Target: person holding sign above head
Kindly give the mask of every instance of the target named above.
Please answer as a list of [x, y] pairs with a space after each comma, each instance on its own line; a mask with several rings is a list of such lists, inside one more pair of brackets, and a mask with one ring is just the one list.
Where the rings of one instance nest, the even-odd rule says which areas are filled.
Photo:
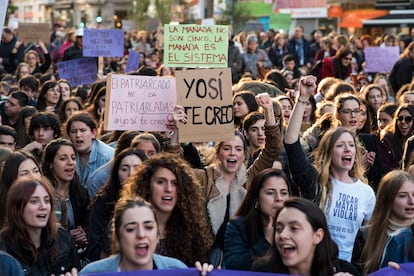
[[[203, 169], [193, 169], [202, 186], [203, 194], [207, 201], [206, 206], [209, 216], [212, 229], [215, 236], [215, 243], [212, 250], [218, 252], [224, 248], [224, 237], [226, 226], [231, 216], [233, 216], [239, 207], [246, 193], [246, 187], [258, 173], [264, 169], [272, 167], [274, 161], [277, 157], [281, 148], [281, 138], [280, 129], [275, 119], [272, 102], [270, 96], [266, 93], [256, 95], [257, 104], [263, 108], [265, 113], [265, 133], [266, 139], [265, 146], [258, 158], [248, 170], [244, 164], [247, 152], [247, 146], [243, 135], [238, 131], [236, 131], [233, 140], [217, 142], [215, 150], [215, 162], [211, 165]], [[173, 114], [174, 121], [173, 125], [174, 131], [170, 138], [170, 143], [172, 147], [179, 147], [179, 124], [187, 122], [187, 117], [182, 106], [177, 106]], [[215, 265], [219, 264], [211, 262]]]

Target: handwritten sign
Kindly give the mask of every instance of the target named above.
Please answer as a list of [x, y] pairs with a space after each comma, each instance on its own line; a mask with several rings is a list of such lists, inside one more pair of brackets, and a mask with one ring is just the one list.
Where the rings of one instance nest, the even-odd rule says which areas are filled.
[[111, 29], [84, 29], [83, 44], [83, 56], [88, 57], [96, 57], [100, 56], [107, 57], [123, 57], [124, 45], [124, 34], [123, 30]]
[[49, 23], [19, 23], [18, 30], [18, 34], [19, 40], [20, 40], [27, 43], [30, 42], [36, 42], [40, 40], [41, 41], [46, 43], [50, 41]]
[[365, 72], [384, 72], [389, 73], [396, 62], [399, 58], [399, 47], [368, 47], [364, 49], [366, 65]]
[[231, 72], [229, 68], [221, 69], [201, 69], [188, 71], [176, 71], [178, 104], [183, 106], [188, 118], [187, 124], [179, 124], [179, 134], [180, 142], [193, 142], [222, 141], [234, 139], [233, 109], [231, 87]]
[[105, 105], [105, 130], [132, 130], [155, 131], [167, 131], [166, 125], [168, 116], [173, 112], [176, 104], [176, 83], [174, 78], [168, 77], [154, 77], [113, 74], [109, 74], [107, 78], [107, 93]]
[[98, 67], [96, 58], [82, 58], [68, 61], [58, 62], [57, 66], [60, 78], [67, 79], [70, 83], [73, 88], [79, 85], [86, 84], [90, 84], [96, 81], [98, 72]]
[[129, 49], [129, 53], [127, 62], [125, 71], [126, 73], [131, 72], [133, 72], [137, 70], [139, 65], [140, 59], [140, 54], [134, 50], [133, 49]]
[[228, 44], [228, 27], [217, 25], [213, 26], [189, 25], [170, 25], [166, 24], [164, 27], [164, 65], [170, 67], [194, 67], [227, 68]]

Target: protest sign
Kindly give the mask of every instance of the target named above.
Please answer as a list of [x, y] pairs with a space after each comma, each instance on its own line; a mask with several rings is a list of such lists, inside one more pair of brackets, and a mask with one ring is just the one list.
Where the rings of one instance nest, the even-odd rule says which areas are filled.
[[90, 84], [95, 82], [97, 78], [98, 71], [98, 67], [96, 58], [82, 58], [73, 60], [58, 62], [57, 65], [58, 72], [61, 79], [67, 79], [70, 83], [73, 88], [79, 85], [86, 84]]
[[167, 23], [164, 27], [164, 65], [170, 67], [194, 67], [227, 68], [228, 44], [228, 27], [219, 25], [211, 26], [205, 26], [189, 24], [179, 25], [169, 25]]
[[129, 53], [127, 62], [125, 72], [127, 73], [136, 71], [138, 68], [140, 60], [140, 54], [134, 50], [133, 49], [129, 49]]
[[83, 44], [83, 57], [96, 57], [100, 56], [107, 57], [123, 57], [124, 47], [124, 31], [116, 29], [84, 29]]
[[166, 125], [168, 117], [174, 110], [176, 103], [176, 83], [174, 78], [168, 77], [155, 77], [112, 74], [107, 75], [107, 91], [105, 105], [105, 130], [132, 130], [155, 131], [167, 131]]
[[389, 73], [396, 62], [399, 58], [399, 47], [368, 47], [364, 49], [366, 65], [365, 72], [371, 72], [375, 73], [378, 72], [382, 72]]
[[20, 40], [26, 43], [31, 42], [36, 42], [40, 40], [41, 41], [45, 43], [49, 43], [50, 39], [49, 23], [21, 23], [20, 21], [18, 28], [18, 34], [19, 40]]
[[177, 91], [177, 103], [183, 106], [188, 118], [187, 124], [179, 123], [179, 138], [180, 142], [200, 142], [229, 140], [234, 139], [234, 133], [231, 72], [229, 68], [221, 69], [203, 69], [180, 71], [176, 71]]

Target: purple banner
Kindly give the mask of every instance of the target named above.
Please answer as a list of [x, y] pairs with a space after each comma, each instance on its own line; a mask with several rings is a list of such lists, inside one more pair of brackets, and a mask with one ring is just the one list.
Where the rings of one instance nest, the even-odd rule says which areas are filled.
[[[193, 268], [188, 269], [179, 269], [163, 270], [141, 271], [120, 272], [106, 273], [87, 274], [93, 276], [101, 275], [108, 276], [129, 276], [133, 275], [142, 276], [146, 275], [155, 276], [168, 276], [172, 275], [189, 276], [200, 276], [200, 272]], [[256, 272], [245, 271], [227, 270], [214, 270], [206, 275], [211, 276], [264, 276], [269, 275], [282, 276], [287, 274], [275, 274]]]
[[140, 59], [140, 54], [134, 50], [130, 48], [129, 52], [128, 59], [126, 67], [125, 73], [133, 72], [137, 70], [139, 65]]
[[399, 58], [399, 47], [368, 47], [364, 50], [366, 66], [365, 71], [374, 73], [381, 72], [389, 73], [396, 62]]
[[387, 267], [379, 270], [373, 273], [369, 274], [369, 276], [405, 276], [414, 275], [414, 263], [403, 263], [405, 264], [400, 264], [400, 270], [397, 270], [393, 268]]
[[97, 62], [96, 58], [82, 58], [68, 61], [58, 62], [56, 65], [61, 79], [67, 79], [70, 83], [72, 87], [77, 87], [75, 86], [86, 84], [90, 84], [95, 82], [97, 78], [98, 69]]
[[107, 57], [124, 57], [124, 34], [123, 30], [111, 29], [84, 29], [83, 44], [83, 57], [96, 57], [100, 56]]

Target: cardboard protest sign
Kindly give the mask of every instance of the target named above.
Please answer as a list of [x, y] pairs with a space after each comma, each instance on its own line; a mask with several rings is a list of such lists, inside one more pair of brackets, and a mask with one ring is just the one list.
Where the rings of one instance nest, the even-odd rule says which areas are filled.
[[132, 130], [155, 131], [167, 131], [166, 125], [168, 117], [174, 110], [176, 103], [176, 83], [174, 78], [168, 77], [155, 77], [113, 74], [108, 74], [107, 79], [107, 91], [105, 105], [105, 120], [104, 122], [105, 130]]
[[180, 142], [197, 142], [222, 141], [234, 139], [234, 122], [233, 113], [231, 72], [229, 68], [221, 69], [200, 69], [194, 70], [176, 71], [177, 91], [177, 103], [183, 106], [188, 118], [187, 124], [179, 124], [179, 138]]
[[379, 72], [384, 72], [389, 73], [396, 62], [399, 58], [399, 47], [368, 47], [364, 49], [366, 65], [365, 71], [374, 73]]
[[96, 58], [82, 58], [73, 60], [58, 62], [57, 65], [58, 72], [61, 79], [67, 79], [70, 83], [72, 87], [77, 87], [75, 86], [86, 84], [90, 84], [96, 81], [98, 72], [98, 67]]
[[164, 65], [170, 67], [186, 67], [227, 68], [228, 50], [228, 27], [219, 25], [211, 26], [205, 26], [189, 24], [179, 25], [170, 25], [166, 24], [164, 27]]
[[21, 23], [20, 21], [18, 28], [18, 34], [19, 40], [20, 40], [26, 43], [31, 42], [36, 42], [40, 40], [41, 41], [47, 44], [50, 40], [50, 36], [49, 25], [48, 23]]
[[133, 49], [129, 49], [129, 53], [127, 62], [125, 72], [127, 73], [136, 71], [138, 68], [140, 60], [140, 54], [134, 50]]
[[124, 57], [124, 31], [116, 29], [84, 29], [83, 44], [83, 57], [96, 57], [100, 56], [107, 57]]

